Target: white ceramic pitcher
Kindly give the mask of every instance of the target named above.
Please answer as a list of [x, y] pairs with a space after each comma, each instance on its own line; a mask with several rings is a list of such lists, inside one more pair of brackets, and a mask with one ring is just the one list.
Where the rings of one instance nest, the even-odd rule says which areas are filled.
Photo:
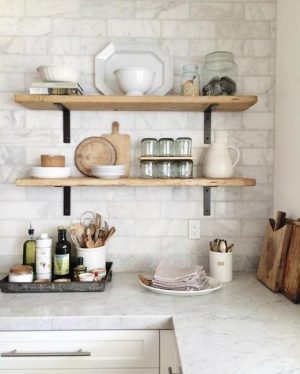
[[[203, 173], [205, 177], [214, 178], [227, 178], [232, 177], [234, 172], [234, 168], [237, 164], [240, 157], [240, 153], [239, 149], [233, 146], [228, 146], [226, 143], [217, 142], [210, 145], [209, 149], [205, 157], [203, 168]], [[230, 154], [228, 149], [233, 149], [236, 153], [236, 158], [234, 162], [233, 162]]]

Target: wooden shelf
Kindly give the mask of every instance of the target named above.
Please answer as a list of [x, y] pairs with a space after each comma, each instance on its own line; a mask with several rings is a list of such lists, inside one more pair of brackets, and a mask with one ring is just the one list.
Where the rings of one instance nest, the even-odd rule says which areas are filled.
[[61, 110], [62, 107], [68, 110], [83, 111], [172, 111], [196, 111], [200, 112], [205, 111], [212, 105], [215, 105], [214, 111], [229, 112], [244, 111], [248, 109], [257, 102], [257, 96], [200, 96], [196, 97], [178, 96], [115, 96], [93, 95], [74, 96], [66, 95], [32, 95], [31, 94], [15, 94], [15, 101], [21, 105], [28, 109], [43, 110]]
[[152, 179], [134, 178], [104, 179], [89, 177], [75, 177], [77, 178], [44, 179], [26, 178], [16, 179], [16, 186], [39, 187], [64, 187], [87, 186], [121, 186], [144, 187], [177, 186], [199, 186], [203, 187], [234, 186], [255, 186], [257, 180], [250, 178], [236, 178], [216, 179], [204, 178], [182, 179], [177, 178], [175, 179]]

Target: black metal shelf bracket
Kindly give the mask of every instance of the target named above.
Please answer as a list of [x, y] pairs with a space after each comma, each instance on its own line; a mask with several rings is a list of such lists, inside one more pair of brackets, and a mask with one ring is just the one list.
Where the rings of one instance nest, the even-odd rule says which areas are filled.
[[65, 143], [69, 143], [71, 142], [70, 125], [70, 110], [60, 103], [56, 103], [54, 104], [60, 107], [63, 113], [63, 142]]
[[212, 111], [219, 105], [217, 104], [212, 104], [208, 106], [208, 107], [204, 112], [204, 144], [211, 144], [211, 117]]
[[211, 214], [211, 187], [203, 187], [203, 208], [204, 216], [210, 216]]
[[71, 188], [70, 186], [67, 186], [63, 187], [63, 215], [66, 216], [70, 216], [71, 214]]

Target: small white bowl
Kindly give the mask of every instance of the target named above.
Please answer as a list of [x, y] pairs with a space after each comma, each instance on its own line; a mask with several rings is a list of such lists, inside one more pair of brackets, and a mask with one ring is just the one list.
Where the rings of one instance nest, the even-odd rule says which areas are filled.
[[80, 275], [79, 273], [79, 278], [80, 282], [93, 282], [95, 277], [93, 273], [81, 273]]
[[129, 68], [119, 69], [114, 72], [121, 90], [128, 96], [141, 96], [147, 93], [152, 87], [155, 74], [150, 70], [146, 68], [140, 67], [127, 67]]
[[51, 65], [53, 66], [39, 66], [37, 69], [41, 77], [44, 81], [63, 82], [78, 82], [80, 78], [81, 73], [77, 70], [71, 67], [63, 65], [59, 66], [57, 66]]

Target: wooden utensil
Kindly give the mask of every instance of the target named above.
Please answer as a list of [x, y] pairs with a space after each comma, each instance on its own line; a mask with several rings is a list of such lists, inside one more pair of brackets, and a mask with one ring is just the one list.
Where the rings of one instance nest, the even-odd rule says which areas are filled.
[[276, 215], [275, 224], [274, 230], [276, 231], [278, 230], [285, 225], [286, 217], [286, 213], [281, 211], [277, 211]]
[[110, 134], [102, 135], [102, 137], [109, 141], [114, 147], [116, 149], [117, 157], [116, 161], [116, 165], [125, 165], [125, 177], [129, 177], [130, 163], [130, 136], [126, 134], [120, 134], [119, 131], [120, 126], [118, 122], [116, 122], [116, 121], [112, 123], [112, 133]]
[[77, 147], [75, 151], [75, 163], [77, 168], [84, 174], [88, 176], [92, 176], [92, 166], [97, 165], [111, 165], [115, 164], [117, 157], [116, 150], [112, 143], [103, 137], [89, 137], [82, 141]]

